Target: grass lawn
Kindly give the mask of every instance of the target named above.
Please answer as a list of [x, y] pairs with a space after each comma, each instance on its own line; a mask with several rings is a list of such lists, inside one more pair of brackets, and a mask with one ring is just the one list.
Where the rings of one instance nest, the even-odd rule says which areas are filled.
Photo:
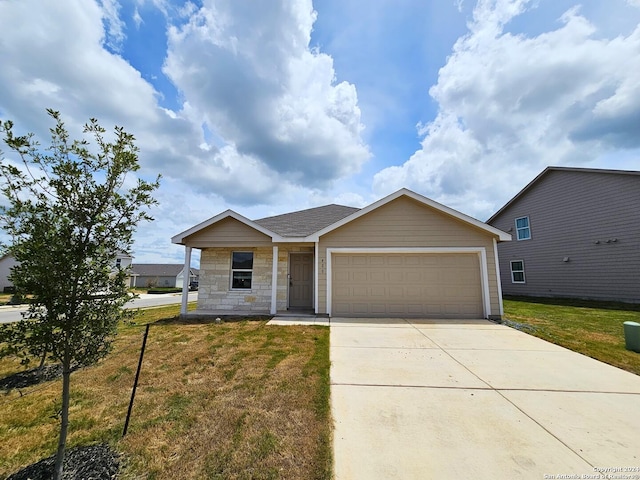
[[[179, 306], [141, 311], [134, 325], [123, 325], [115, 342], [113, 352], [98, 364], [73, 373], [68, 447], [106, 441], [125, 457], [120, 479], [327, 479], [331, 477], [332, 464], [329, 395], [329, 329], [325, 327], [297, 326], [266, 326], [266, 321], [246, 321], [218, 324], [181, 324], [175, 319]], [[0, 478], [55, 452], [59, 423], [53, 416], [59, 405], [61, 382], [57, 380], [0, 395]], [[128, 434], [121, 438], [144, 331], [142, 324], [155, 322], [151, 327]], [[4, 359], [0, 361], [0, 379], [23, 368], [14, 360]]]
[[533, 335], [633, 373], [640, 375], [640, 354], [626, 350], [623, 329], [623, 322], [628, 321], [640, 322], [640, 305], [633, 305], [572, 300], [511, 298], [504, 301], [506, 323]]

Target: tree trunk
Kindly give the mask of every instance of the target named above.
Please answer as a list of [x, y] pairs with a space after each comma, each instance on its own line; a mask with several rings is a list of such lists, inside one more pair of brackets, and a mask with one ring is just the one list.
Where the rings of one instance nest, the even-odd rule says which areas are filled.
[[66, 358], [63, 362], [63, 384], [62, 397], [61, 420], [61, 425], [58, 445], [55, 463], [54, 476], [54, 480], [61, 480], [63, 473], [63, 465], [68, 427], [69, 415], [70, 391], [70, 373], [71, 375], [70, 361]]

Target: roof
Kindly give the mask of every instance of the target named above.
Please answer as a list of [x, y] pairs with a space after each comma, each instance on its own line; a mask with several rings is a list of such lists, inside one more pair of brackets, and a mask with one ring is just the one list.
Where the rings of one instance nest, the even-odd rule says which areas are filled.
[[[182, 264], [132, 264], [130, 267], [133, 275], [144, 276], [170, 276], [174, 277], [178, 275], [182, 272], [184, 265]], [[198, 269], [190, 268], [191, 272], [198, 275]]]
[[559, 172], [570, 172], [587, 173], [625, 175], [633, 175], [640, 176], [640, 171], [615, 170], [611, 169], [597, 169], [589, 168], [567, 167], [550, 166], [547, 167], [510, 200], [494, 214], [488, 219], [486, 223], [490, 224], [504, 211], [513, 204], [543, 178], [549, 173], [554, 171]]
[[358, 208], [333, 204], [328, 205], [294, 212], [260, 219], [253, 221], [257, 224], [283, 237], [306, 237], [350, 215], [359, 210]]
[[253, 221], [231, 210], [223, 212], [173, 237], [172, 243], [184, 245], [188, 237], [214, 224], [227, 218], [232, 218], [270, 237], [274, 243], [281, 242], [319, 242], [319, 237], [340, 227], [402, 196], [406, 196], [418, 202], [497, 237], [499, 241], [508, 241], [512, 239], [510, 235], [496, 228], [409, 190], [404, 188], [383, 198], [366, 207], [361, 209], [333, 204], [261, 219]]

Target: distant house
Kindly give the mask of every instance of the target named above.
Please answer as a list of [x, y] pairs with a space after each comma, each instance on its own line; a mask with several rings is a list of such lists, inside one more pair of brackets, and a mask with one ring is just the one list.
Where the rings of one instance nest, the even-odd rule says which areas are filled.
[[[497, 273], [497, 242], [511, 240], [510, 235], [411, 191], [403, 189], [361, 209], [337, 205], [328, 205], [252, 221], [233, 211], [227, 210], [173, 237], [171, 242], [185, 246], [185, 265], [189, 265], [192, 248], [202, 249], [200, 278], [197, 311], [209, 314], [239, 313], [272, 314], [286, 310], [332, 316], [357, 317], [420, 317], [460, 319], [501, 317], [502, 313], [501, 295]], [[186, 299], [183, 295], [182, 314], [186, 314]]]
[[[131, 264], [131, 279], [130, 286], [139, 288], [156, 287], [169, 287], [182, 288], [184, 275], [183, 274], [184, 269], [182, 264]], [[189, 272], [189, 284], [198, 280], [199, 273], [198, 269], [191, 268]]]
[[514, 241], [498, 244], [502, 290], [507, 295], [579, 298], [638, 303], [640, 299], [640, 172], [578, 168], [548, 167], [487, 221], [490, 225], [512, 234]]
[[[11, 269], [18, 263], [11, 254], [6, 254], [0, 258], [0, 292], [3, 292], [7, 289], [13, 289], [13, 284], [9, 279]], [[115, 273], [115, 268], [127, 269], [131, 265], [133, 257], [127, 253], [118, 253], [118, 254], [113, 265]], [[126, 285], [130, 284], [130, 279], [125, 279]]]
[[13, 267], [18, 263], [13, 256], [9, 254], [4, 254], [0, 259], [0, 292], [4, 292], [13, 288], [13, 283], [9, 280], [9, 276]]

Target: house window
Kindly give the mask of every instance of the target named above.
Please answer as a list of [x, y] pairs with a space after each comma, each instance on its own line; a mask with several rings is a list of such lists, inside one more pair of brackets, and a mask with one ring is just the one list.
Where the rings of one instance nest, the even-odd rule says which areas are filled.
[[511, 273], [512, 283], [525, 283], [524, 261], [520, 260], [510, 262], [511, 266]]
[[232, 252], [232, 263], [231, 286], [232, 289], [251, 289], [252, 285], [253, 253], [254, 252]]
[[531, 238], [531, 232], [529, 222], [529, 217], [521, 217], [516, 219], [516, 224], [517, 240], [527, 240]]

